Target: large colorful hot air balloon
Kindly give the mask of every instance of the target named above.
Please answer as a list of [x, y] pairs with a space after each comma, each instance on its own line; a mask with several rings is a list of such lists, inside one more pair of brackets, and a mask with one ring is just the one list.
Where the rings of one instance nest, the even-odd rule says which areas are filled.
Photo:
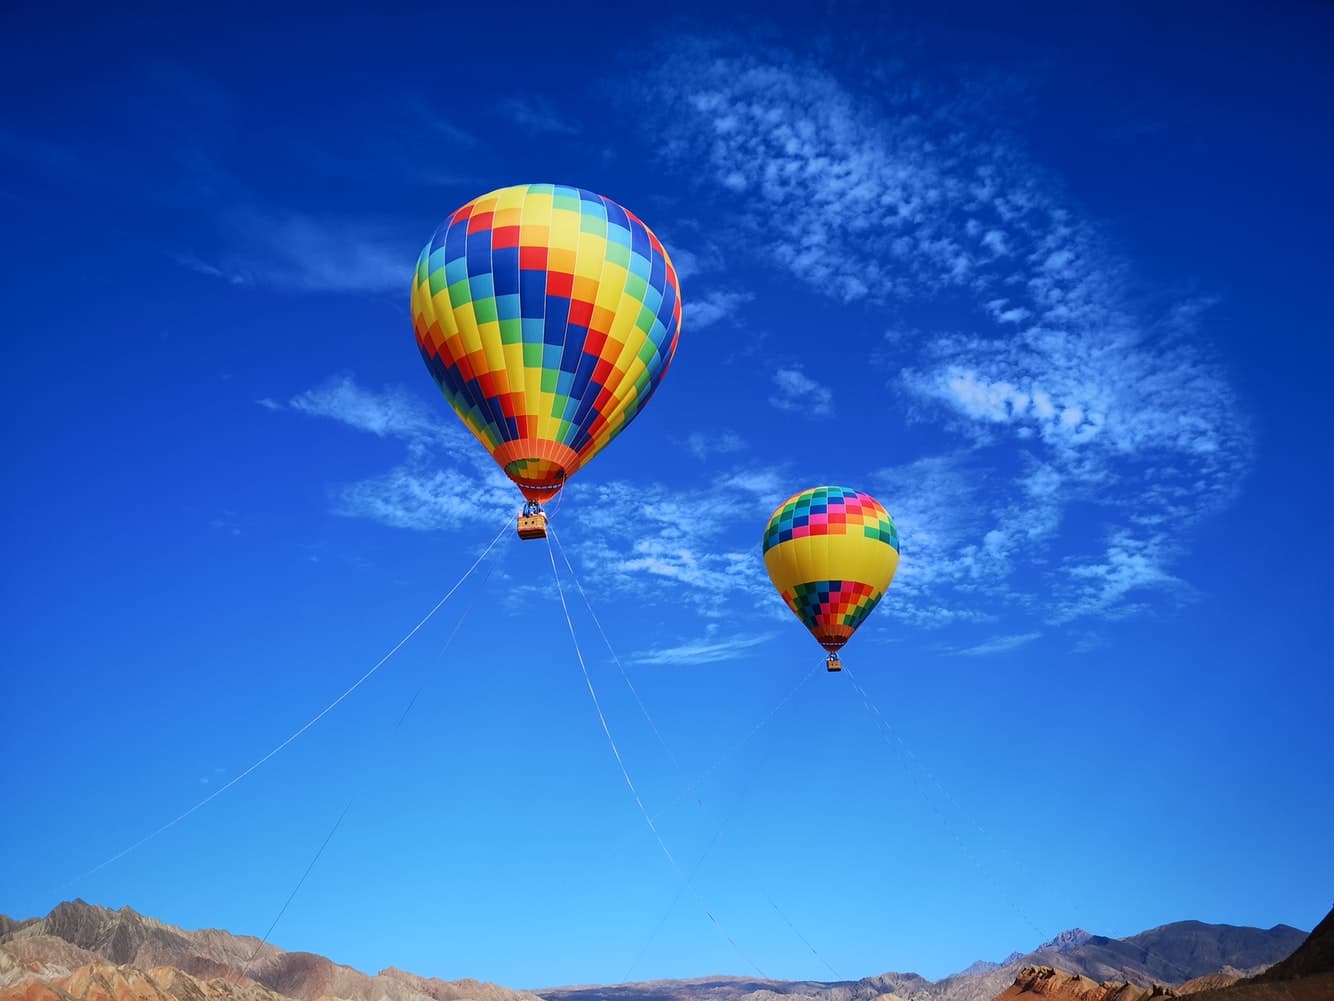
[[899, 539], [892, 518], [883, 506], [870, 495], [846, 487], [822, 486], [802, 491], [787, 500], [772, 514], [763, 537], [763, 556], [771, 580], [790, 609], [828, 652], [827, 669], [833, 672], [842, 669], [837, 653], [879, 601], [891, 583], [899, 561]]
[[453, 409], [528, 500], [519, 534], [535, 538], [546, 534], [540, 503], [555, 496], [565, 482], [628, 425], [653, 395], [672, 359], [679, 339], [681, 308], [678, 278], [665, 248], [642, 221], [610, 199], [586, 190], [549, 183], [506, 187], [481, 196], [458, 209], [440, 226], [419, 257], [410, 299], [415, 332], [424, 361]]

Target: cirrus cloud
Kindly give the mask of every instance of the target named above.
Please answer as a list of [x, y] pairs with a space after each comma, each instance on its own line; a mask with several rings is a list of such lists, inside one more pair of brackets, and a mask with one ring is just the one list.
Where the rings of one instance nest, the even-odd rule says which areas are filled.
[[[836, 304], [875, 310], [901, 302], [944, 304], [970, 320], [951, 329], [896, 336], [890, 385], [903, 410], [955, 438], [950, 448], [878, 473], [902, 519], [903, 563], [896, 589], [923, 624], [1020, 608], [1047, 622], [1123, 614], [1151, 591], [1181, 587], [1169, 567], [1182, 549], [1164, 543], [1230, 500], [1250, 461], [1251, 435], [1232, 388], [1198, 332], [1209, 301], [1197, 299], [1148, 312], [1143, 279], [1064, 195], [1059, 180], [966, 100], [933, 100], [919, 89], [877, 80], [878, 97], [847, 72], [782, 52], [687, 40], [670, 52], [652, 86], [678, 112], [661, 126], [668, 162], [690, 169], [727, 215], [734, 238], [725, 255], [749, 255]], [[771, 404], [820, 416], [830, 413], [833, 393], [795, 367], [775, 372]], [[1067, 514], [1074, 504], [1098, 513], [1075, 529]]]

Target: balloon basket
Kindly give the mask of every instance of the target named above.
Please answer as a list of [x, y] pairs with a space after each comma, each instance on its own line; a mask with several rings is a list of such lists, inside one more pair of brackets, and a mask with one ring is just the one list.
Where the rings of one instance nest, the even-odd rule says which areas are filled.
[[837, 654], [831, 652], [826, 659], [826, 668], [828, 672], [836, 672], [841, 671], [842, 667], [841, 662]]
[[517, 523], [517, 534], [521, 540], [544, 539], [547, 535], [547, 519], [545, 514], [539, 510], [531, 513], [526, 513], [519, 515]]

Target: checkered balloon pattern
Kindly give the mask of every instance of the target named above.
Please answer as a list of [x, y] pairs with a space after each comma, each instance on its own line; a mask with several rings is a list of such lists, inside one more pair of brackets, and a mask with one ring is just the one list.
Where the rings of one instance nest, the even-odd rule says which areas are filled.
[[418, 259], [410, 300], [420, 354], [448, 402], [528, 500], [541, 502], [555, 495], [568, 478], [620, 433], [650, 400], [673, 359], [681, 327], [680, 283], [666, 250], [645, 223], [610, 199], [583, 189], [549, 184], [506, 187], [478, 197], [453, 213], [438, 229]]
[[841, 648], [878, 602], [892, 581], [899, 560], [899, 539], [891, 516], [879, 502], [866, 493], [843, 487], [822, 486], [800, 492], [783, 503], [771, 516], [763, 536], [763, 553], [768, 574], [785, 602], [823, 647], [832, 652]]

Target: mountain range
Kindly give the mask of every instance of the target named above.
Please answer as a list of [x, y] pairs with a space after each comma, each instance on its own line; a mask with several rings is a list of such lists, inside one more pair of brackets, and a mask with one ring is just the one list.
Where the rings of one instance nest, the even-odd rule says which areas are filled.
[[1150, 990], [1156, 985], [1180, 985], [1197, 978], [1220, 972], [1235, 979], [1256, 973], [1290, 955], [1306, 938], [1304, 931], [1285, 925], [1262, 929], [1188, 921], [1169, 924], [1123, 939], [1114, 939], [1077, 929], [1066, 931], [1028, 953], [1013, 953], [1000, 962], [978, 961], [960, 973], [932, 982], [914, 973], [890, 972], [857, 980], [831, 983], [769, 981], [753, 979], [725, 978], [538, 990], [545, 1001], [742, 1001], [876, 1001], [886, 994], [900, 1001], [991, 1001], [1010, 988], [1025, 969], [1051, 968], [1085, 979], [1086, 983], [1123, 982]]
[[350, 1001], [540, 1001], [535, 995], [473, 980], [442, 981], [387, 967], [374, 977], [312, 953], [284, 951], [250, 936], [239, 936], [219, 930], [186, 931], [138, 913], [128, 907], [113, 911], [78, 900], [57, 905], [45, 918], [17, 921], [0, 915], [0, 1001], [68, 1001], [75, 999], [118, 1001], [317, 1001], [322, 997]]
[[[445, 981], [388, 968], [372, 976], [311, 953], [284, 951], [254, 938], [216, 930], [186, 931], [126, 908], [111, 910], [76, 900], [58, 905], [46, 917], [17, 920], [0, 916], [0, 1001], [452, 1001], [994, 1001], [1026, 1001], [1029, 994], [1046, 1001], [1131, 1001], [1190, 993], [1193, 1001], [1334, 1001], [1334, 926], [1327, 917], [1311, 936], [1284, 924], [1263, 930], [1185, 920], [1117, 940], [1074, 928], [1026, 953], [1013, 953], [1000, 962], [979, 961], [961, 972], [934, 982], [913, 973], [885, 973], [848, 982], [784, 981], [729, 977], [554, 988], [526, 992], [472, 980]], [[1311, 987], [1328, 993], [1301, 993]]]

